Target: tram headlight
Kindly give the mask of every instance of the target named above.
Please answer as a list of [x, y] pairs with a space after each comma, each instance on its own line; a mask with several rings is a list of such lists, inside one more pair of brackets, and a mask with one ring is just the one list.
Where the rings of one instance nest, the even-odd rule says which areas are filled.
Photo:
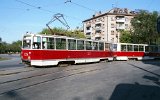
[[30, 60], [30, 56], [28, 56], [28, 60]]

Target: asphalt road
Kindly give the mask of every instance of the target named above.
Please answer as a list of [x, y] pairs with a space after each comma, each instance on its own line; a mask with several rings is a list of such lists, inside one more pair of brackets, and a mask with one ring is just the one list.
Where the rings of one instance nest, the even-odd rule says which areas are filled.
[[21, 63], [20, 55], [18, 54], [10, 54], [12, 55], [4, 54], [0, 54], [0, 58], [1, 57], [9, 58], [9, 60], [6, 60], [0, 61], [0, 70], [5, 68], [9, 68], [20, 67], [25, 67], [24, 64]]
[[160, 96], [160, 61], [147, 61], [143, 62], [139, 61], [118, 61], [116, 62], [99, 63], [79, 65], [74, 65], [66, 67], [39, 68], [26, 68], [19, 70], [22, 73], [16, 73], [17, 69], [6, 71], [8, 74], [0, 76], [0, 100], [159, 100]]

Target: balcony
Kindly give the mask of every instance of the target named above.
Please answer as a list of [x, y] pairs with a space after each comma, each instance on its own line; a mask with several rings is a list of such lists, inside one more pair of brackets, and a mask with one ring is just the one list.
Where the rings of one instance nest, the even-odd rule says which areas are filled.
[[88, 39], [91, 39], [91, 34], [90, 36], [86, 35], [87, 40]]
[[90, 33], [91, 31], [91, 29], [87, 30], [86, 29], [86, 33]]
[[96, 21], [95, 25], [96, 24], [98, 24], [98, 25], [102, 23], [102, 21]]
[[95, 37], [95, 40], [101, 40], [101, 37]]
[[116, 26], [116, 29], [125, 29], [125, 26], [123, 25], [119, 26]]
[[101, 31], [101, 26], [96, 26], [95, 29], [97, 31]]
[[125, 22], [125, 18], [116, 18], [116, 22]]
[[86, 35], [91, 35], [91, 32], [86, 32]]
[[101, 33], [96, 33], [94, 37], [96, 38], [97, 37], [101, 37]]
[[87, 32], [86, 35], [87, 40], [88, 39], [91, 38], [91, 32]]

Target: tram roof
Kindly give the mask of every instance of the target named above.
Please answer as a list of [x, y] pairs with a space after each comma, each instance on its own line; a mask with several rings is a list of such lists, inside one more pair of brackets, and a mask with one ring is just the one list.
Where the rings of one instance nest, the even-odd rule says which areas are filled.
[[121, 44], [126, 45], [124, 44], [129, 45], [149, 45], [147, 44], [140, 44], [128, 43], [112, 43], [115, 44]]
[[81, 40], [90, 41], [99, 42], [103, 42], [110, 43], [102, 40], [97, 40], [89, 39], [81, 38], [77, 38], [65, 36], [56, 35], [52, 35], [40, 34], [36, 34], [30, 33], [32, 34], [26, 34], [23, 36], [28, 36], [26, 35], [33, 36], [39, 36], [46, 37], [50, 37], [63, 38], [70, 39]]

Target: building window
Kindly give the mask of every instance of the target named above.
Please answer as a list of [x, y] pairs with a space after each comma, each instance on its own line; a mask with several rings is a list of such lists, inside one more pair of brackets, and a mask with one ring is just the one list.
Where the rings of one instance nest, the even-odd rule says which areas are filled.
[[111, 31], [111, 35], [114, 35], [114, 31]]
[[112, 22], [111, 27], [112, 28], [114, 28], [114, 24]]
[[129, 18], [125, 17], [125, 21], [128, 22], [129, 20]]
[[111, 21], [114, 21], [116, 19], [113, 17], [111, 17]]
[[111, 38], [111, 42], [114, 42], [114, 38]]
[[98, 18], [97, 22], [101, 21], [101, 18]]
[[125, 24], [125, 29], [128, 29], [128, 24]]
[[91, 26], [87, 27], [86, 26], [86, 30], [90, 30], [91, 28]]

